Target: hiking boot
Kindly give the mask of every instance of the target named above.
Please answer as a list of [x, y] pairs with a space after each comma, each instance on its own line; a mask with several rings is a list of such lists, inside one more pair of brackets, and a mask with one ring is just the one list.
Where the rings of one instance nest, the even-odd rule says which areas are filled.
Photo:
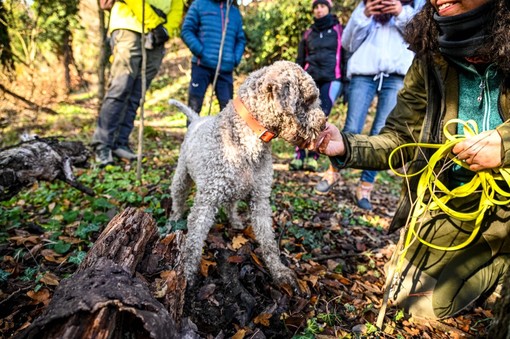
[[134, 153], [129, 147], [130, 146], [120, 146], [112, 151], [113, 155], [121, 159], [127, 160], [129, 161], [137, 159], [137, 154]]
[[309, 171], [316, 172], [318, 168], [318, 164], [317, 160], [313, 158], [307, 157], [306, 159], [305, 157], [304, 168], [305, 170]]
[[321, 181], [315, 186], [315, 189], [316, 193], [321, 194], [327, 194], [331, 189], [340, 179], [341, 178], [340, 173], [334, 170], [328, 169], [324, 174]]
[[95, 154], [96, 158], [95, 159], [101, 168], [111, 164], [113, 164], [113, 160], [112, 153], [111, 149], [107, 147], [104, 147], [96, 149]]
[[293, 171], [298, 171], [303, 169], [303, 161], [300, 159], [294, 159], [290, 162], [289, 167], [289, 169]]
[[363, 181], [356, 187], [355, 194], [355, 199], [358, 206], [359, 207], [366, 210], [372, 210], [372, 206], [370, 202], [370, 195], [373, 188], [373, 184], [368, 182], [363, 182]]

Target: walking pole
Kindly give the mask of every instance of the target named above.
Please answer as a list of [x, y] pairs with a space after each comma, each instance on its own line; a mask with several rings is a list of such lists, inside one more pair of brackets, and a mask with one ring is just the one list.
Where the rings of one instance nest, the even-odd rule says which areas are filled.
[[231, 5], [233, 0], [227, 0], [227, 5], [226, 14], [225, 25], [222, 34], [219, 51], [217, 67], [216, 68], [215, 75], [213, 81], [211, 94], [208, 115], [210, 115], [211, 114], [213, 95], [215, 91], [215, 88], [217, 80], [220, 70], [223, 50], [229, 19], [229, 13]]
[[141, 86], [140, 111], [140, 121], [138, 137], [137, 158], [137, 162], [136, 177], [139, 184], [141, 184], [141, 168], [142, 160], [143, 142], [144, 120], [144, 107], [146, 91], [146, 65], [147, 53], [145, 47], [145, 32], [144, 34], [145, 26], [145, 0], [142, 0], [142, 22], [141, 45], [142, 56], [141, 75]]

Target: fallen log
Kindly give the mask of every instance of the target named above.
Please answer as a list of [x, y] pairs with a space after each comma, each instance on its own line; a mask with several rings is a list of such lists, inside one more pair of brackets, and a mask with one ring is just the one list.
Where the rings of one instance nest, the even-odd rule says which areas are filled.
[[64, 141], [59, 138], [53, 137], [51, 138], [37, 138], [24, 142], [12, 147], [0, 150], [0, 201], [9, 199], [18, 193], [23, 189], [33, 184], [37, 181], [53, 181], [58, 179], [87, 194], [93, 196], [95, 192], [78, 182], [72, 171], [72, 167], [88, 167], [87, 161], [90, 156], [90, 152], [86, 148], [81, 142], [73, 141]]
[[181, 259], [181, 249], [184, 238], [182, 232], [173, 233], [160, 240], [155, 222], [150, 215], [133, 208], [129, 208], [113, 218], [89, 252], [73, 276], [62, 281], [57, 288], [49, 305], [42, 315], [20, 334], [20, 338], [124, 338], [180, 338], [178, 326], [181, 317], [186, 285], [182, 270]]

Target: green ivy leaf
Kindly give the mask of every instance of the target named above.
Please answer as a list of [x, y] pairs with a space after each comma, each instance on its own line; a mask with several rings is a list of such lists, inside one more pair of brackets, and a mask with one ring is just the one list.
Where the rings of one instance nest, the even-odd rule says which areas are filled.
[[81, 264], [81, 263], [86, 256], [86, 252], [82, 251], [76, 251], [75, 254], [74, 254], [68, 258], [68, 262], [78, 265]]
[[53, 250], [59, 254], [64, 254], [69, 251], [70, 247], [71, 249], [71, 244], [69, 243], [67, 243], [61, 240], [58, 240], [53, 246]]

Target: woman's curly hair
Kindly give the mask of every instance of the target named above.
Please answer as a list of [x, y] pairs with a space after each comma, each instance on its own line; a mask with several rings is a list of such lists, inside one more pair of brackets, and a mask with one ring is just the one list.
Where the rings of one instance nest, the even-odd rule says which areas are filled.
[[[505, 0], [488, 0], [495, 1], [493, 9], [491, 26], [488, 31], [489, 38], [486, 41], [477, 51], [477, 55], [483, 59], [496, 63], [503, 72], [506, 78], [510, 77], [510, 10], [505, 3]], [[437, 39], [439, 34], [439, 26], [433, 18], [435, 11], [429, 0], [422, 8], [407, 25], [405, 33], [405, 39], [409, 44], [409, 48], [416, 53], [417, 56], [424, 56], [430, 59], [435, 55], [440, 53]]]

